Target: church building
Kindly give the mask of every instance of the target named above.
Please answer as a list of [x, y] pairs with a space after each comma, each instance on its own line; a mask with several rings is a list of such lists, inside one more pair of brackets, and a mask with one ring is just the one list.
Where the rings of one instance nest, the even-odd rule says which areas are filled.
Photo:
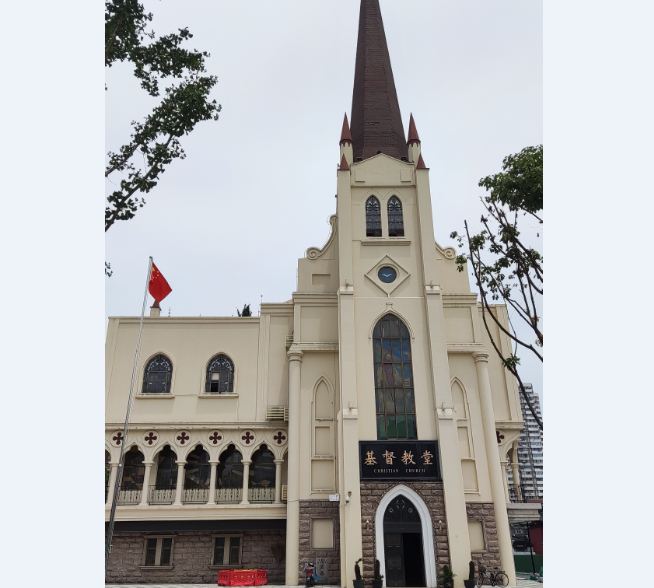
[[[106, 521], [109, 517], [115, 485], [119, 485], [115, 530], [105, 578], [108, 583], [215, 583], [222, 569], [266, 569], [268, 583], [290, 586], [305, 583], [301, 572], [307, 560], [318, 564], [319, 584], [352, 588], [358, 559], [366, 588], [370, 588], [376, 559], [386, 586], [437, 587], [437, 576], [446, 565], [455, 573], [454, 586], [462, 588], [470, 560], [504, 570], [515, 587], [515, 574], [508, 516], [507, 453], [516, 450], [523, 423], [518, 388], [494, 352], [484, 326], [476, 294], [471, 292], [467, 271], [457, 272], [454, 249], [435, 242], [432, 207], [447, 208], [445, 197], [431, 194], [429, 171], [413, 116], [405, 134], [378, 0], [361, 0], [352, 107], [342, 126], [338, 155], [336, 213], [330, 218], [331, 233], [323, 247], [309, 247], [298, 263], [297, 289], [286, 302], [262, 303], [259, 317], [163, 317], [155, 306], [144, 320], [129, 433], [123, 440], [123, 428], [139, 328], [139, 317], [110, 317], [106, 341]], [[511, 342], [489, 321], [495, 340], [507, 354]], [[497, 305], [492, 311], [508, 329], [507, 308]], [[125, 468], [117, 480], [121, 444], [125, 443]]]

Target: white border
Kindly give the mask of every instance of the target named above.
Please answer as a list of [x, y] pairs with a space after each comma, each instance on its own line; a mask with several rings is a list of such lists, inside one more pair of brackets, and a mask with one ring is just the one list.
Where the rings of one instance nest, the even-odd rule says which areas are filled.
[[[401, 484], [394, 487], [382, 498], [376, 512], [375, 519], [376, 557], [380, 563], [380, 573], [385, 576], [384, 529], [384, 516], [386, 509], [392, 500], [398, 496], [403, 495], [413, 502], [418, 510], [421, 520], [423, 551], [423, 556], [425, 567], [425, 582], [427, 588], [437, 588], [437, 570], [435, 556], [431, 515], [424, 501], [417, 493], [407, 486]], [[382, 586], [386, 586], [386, 578]]]

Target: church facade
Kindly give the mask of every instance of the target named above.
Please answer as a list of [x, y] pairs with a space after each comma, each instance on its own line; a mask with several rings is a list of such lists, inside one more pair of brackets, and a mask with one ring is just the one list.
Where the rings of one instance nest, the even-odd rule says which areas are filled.
[[[126, 441], [122, 434], [139, 326], [139, 317], [110, 317], [106, 343], [106, 517], [108, 521], [115, 485], [120, 485], [113, 545], [107, 568], [106, 582], [178, 583], [215, 583], [221, 569], [265, 569], [270, 584], [303, 584], [301, 571], [307, 560], [318, 564], [319, 583], [351, 588], [357, 559], [368, 587], [377, 558], [386, 586], [437, 586], [437, 575], [446, 564], [456, 573], [455, 586], [462, 586], [471, 560], [503, 569], [516, 585], [507, 508], [507, 454], [516, 447], [523, 424], [517, 385], [493, 352], [467, 272], [457, 272], [454, 249], [441, 247], [434, 239], [429, 173], [413, 116], [404, 132], [378, 0], [361, 0], [351, 124], [345, 116], [338, 155], [336, 213], [330, 218], [331, 232], [324, 247], [310, 247], [298, 262], [298, 289], [287, 302], [262, 304], [259, 317], [161, 317], [156, 307], [144, 321], [130, 429]], [[119, 453], [124, 442], [126, 458], [121, 480], [117, 479]], [[508, 351], [510, 344], [490, 321], [495, 339]], [[492, 309], [501, 323], [508, 326], [506, 307]]]

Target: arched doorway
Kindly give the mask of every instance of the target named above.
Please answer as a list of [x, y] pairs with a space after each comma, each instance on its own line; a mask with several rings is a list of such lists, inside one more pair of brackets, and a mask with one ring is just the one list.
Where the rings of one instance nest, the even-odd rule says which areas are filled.
[[393, 499], [386, 509], [383, 520], [384, 530], [384, 544], [386, 576], [386, 586], [391, 587], [418, 587], [425, 586], [425, 571], [422, 540], [422, 528], [420, 516], [414, 504], [402, 494]]
[[[381, 572], [384, 576], [385, 586], [421, 586], [429, 588], [436, 588], [438, 584], [434, 537], [430, 511], [421, 496], [411, 488], [403, 484], [398, 484], [389, 490], [382, 498], [378, 506], [375, 516], [375, 531], [376, 557], [380, 562]], [[391, 578], [388, 573], [386, 564], [385, 541], [387, 525], [385, 521], [388, 508], [400, 497], [404, 497], [406, 510], [404, 515], [400, 514], [400, 521], [393, 521], [394, 513], [389, 513], [388, 530], [392, 534], [402, 534], [404, 530], [401, 523], [406, 523], [405, 529], [412, 531], [419, 528], [420, 538], [420, 549], [416, 550], [422, 559], [417, 563], [411, 559], [414, 554], [409, 554], [409, 562], [413, 568], [417, 568], [423, 575], [423, 583], [413, 583], [415, 578], [405, 576], [403, 584], [391, 583]], [[404, 537], [401, 537], [402, 543], [402, 557], [405, 557]], [[408, 504], [413, 505], [413, 513], [408, 512]], [[407, 542], [415, 541], [415, 537], [410, 537]], [[419, 522], [419, 526], [415, 526], [416, 517]], [[404, 521], [401, 518], [414, 519]]]

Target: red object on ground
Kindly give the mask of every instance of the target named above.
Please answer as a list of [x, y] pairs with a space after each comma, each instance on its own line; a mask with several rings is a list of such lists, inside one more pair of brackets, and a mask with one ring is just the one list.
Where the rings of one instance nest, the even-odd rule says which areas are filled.
[[220, 586], [261, 586], [267, 584], [267, 571], [260, 569], [253, 569], [251, 570], [223, 570], [219, 571], [218, 584]]
[[155, 300], [159, 302], [163, 300], [172, 290], [163, 276], [154, 263], [153, 262], [148, 290]]
[[532, 543], [533, 549], [536, 554], [543, 555], [543, 528], [542, 527], [538, 528], [529, 528], [529, 535], [531, 543]]

